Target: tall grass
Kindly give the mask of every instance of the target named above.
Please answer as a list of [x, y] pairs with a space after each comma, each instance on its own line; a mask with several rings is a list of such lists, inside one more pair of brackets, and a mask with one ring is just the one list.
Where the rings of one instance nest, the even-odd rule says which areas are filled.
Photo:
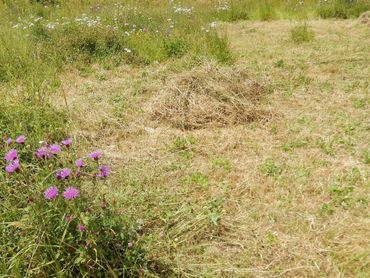
[[[3, 2], [0, 14], [3, 19], [1, 23], [0, 60], [0, 82], [7, 82], [13, 80], [46, 80], [53, 76], [67, 64], [91, 64], [112, 57], [120, 63], [147, 64], [185, 56], [202, 56], [224, 62], [229, 55], [228, 45], [224, 43], [224, 39], [210, 41], [208, 36], [219, 37], [216, 31], [210, 27], [206, 18], [196, 18], [196, 12], [189, 6], [177, 6], [166, 3], [160, 6], [153, 2], [143, 3], [134, 5], [129, 3], [118, 4], [108, 1], [100, 4], [101, 1], [36, 1], [32, 4], [21, 0]], [[208, 50], [218, 48], [217, 43], [221, 43], [217, 51]]]
[[317, 8], [317, 13], [320, 17], [325, 18], [341, 18], [345, 19], [349, 18], [358, 17], [362, 13], [370, 9], [370, 1], [364, 0], [333, 0], [329, 1], [319, 1]]
[[307, 24], [302, 24], [304, 25], [299, 25], [292, 28], [291, 31], [291, 37], [292, 41], [299, 44], [300, 43], [308, 42], [314, 39], [314, 33]]
[[[40, 0], [36, 1], [16, 0], [14, 1], [1, 1], [0, 6], [0, 83], [15, 80], [35, 82], [52, 78], [67, 64], [89, 64], [113, 58], [115, 64], [123, 63], [146, 64], [184, 57], [205, 57], [222, 62], [231, 62], [230, 50], [223, 34], [220, 35], [210, 23], [214, 21], [261, 20], [270, 20], [282, 18], [292, 18], [335, 17], [346, 18], [358, 16], [361, 12], [370, 9], [369, 0], [338, 0], [318, 1], [310, 0], [304, 1], [258, 0], [203, 1], [199, 2], [189, 1], [127, 1], [123, 2], [94, 0], [88, 1], [54, 0]], [[210, 35], [218, 39], [209, 40]]]
[[221, 6], [214, 15], [220, 20], [229, 21], [248, 20], [263, 20], [286, 19], [309, 19], [321, 17], [322, 18], [348, 18], [357, 17], [362, 13], [370, 9], [370, 2], [366, 0], [308, 0], [304, 1], [294, 0], [289, 0], [285, 1], [279, 0], [249, 0], [245, 1], [241, 0], [232, 0], [224, 3], [228, 3]]

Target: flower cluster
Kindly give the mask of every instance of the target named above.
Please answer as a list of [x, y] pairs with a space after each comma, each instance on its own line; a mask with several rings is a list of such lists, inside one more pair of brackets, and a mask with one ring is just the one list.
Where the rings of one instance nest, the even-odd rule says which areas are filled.
[[75, 22], [76, 22], [81, 25], [85, 25], [89, 27], [92, 27], [101, 24], [101, 18], [99, 16], [93, 17], [89, 17], [84, 13], [80, 16], [75, 18]]
[[[75, 159], [73, 167], [66, 167], [54, 170], [49, 168], [60, 164], [58, 157], [66, 157], [70, 162], [73, 152], [69, 151], [73, 145], [73, 141], [70, 137], [58, 143], [49, 144], [43, 141], [39, 142], [42, 146], [33, 152], [35, 161], [41, 161], [49, 160], [49, 163], [41, 163], [42, 167], [48, 167], [54, 176], [54, 181], [49, 181], [54, 184], [43, 190], [43, 197], [46, 201], [51, 202], [56, 201], [60, 196], [60, 199], [70, 202], [80, 198], [82, 195], [81, 189], [79, 185], [83, 179], [79, 177], [85, 177], [89, 179], [93, 178], [94, 180], [107, 178], [110, 174], [110, 168], [106, 165], [100, 163], [103, 156], [103, 152], [99, 151], [92, 152], [85, 157]], [[3, 158], [6, 162], [5, 171], [10, 175], [16, 172], [21, 172], [27, 173], [28, 167], [25, 165], [23, 171], [21, 168], [21, 156], [27, 157], [26, 152], [30, 147], [28, 144], [25, 148], [21, 148], [26, 142], [26, 138], [23, 134], [14, 139], [10, 138], [3, 139], [3, 143], [5, 150]], [[69, 224], [74, 219], [79, 217], [73, 216], [80, 213], [75, 211], [70, 214], [66, 220]], [[80, 223], [75, 228], [80, 232], [87, 231], [87, 227]], [[43, 182], [48, 182], [49, 177], [53, 179], [53, 175], [49, 174]]]
[[218, 6], [216, 6], [216, 9], [219, 11], [225, 11], [230, 10], [230, 5], [229, 1], [219, 1]]
[[[15, 148], [11, 149], [5, 154], [4, 158], [7, 162], [9, 164], [5, 167], [5, 171], [8, 173], [12, 173], [20, 171], [20, 160], [18, 156], [18, 152]], [[15, 143], [21, 145], [25, 144], [26, 138], [24, 135], [20, 135], [15, 139]], [[12, 138], [8, 138], [4, 140], [5, 145], [9, 146], [13, 144], [13, 140]]]
[[[35, 141], [22, 136], [14, 138], [1, 134], [0, 149], [0, 180], [2, 184], [0, 196], [0, 213], [3, 217], [2, 222], [11, 223], [20, 223], [16, 226], [10, 224], [0, 228], [0, 236], [8, 247], [1, 251], [2, 255], [11, 258], [21, 245], [25, 248], [31, 248], [33, 243], [31, 239], [38, 238], [38, 248], [32, 253], [34, 266], [43, 265], [45, 261], [55, 261], [50, 271], [61, 265], [72, 265], [66, 272], [67, 276], [82, 268], [97, 270], [101, 274], [100, 264], [105, 261], [117, 271], [117, 275], [132, 265], [132, 261], [140, 261], [134, 269], [139, 269], [144, 263], [141, 249], [137, 243], [136, 230], [130, 219], [119, 215], [99, 189], [98, 184], [110, 175], [110, 168], [103, 163], [104, 153], [98, 150], [81, 155], [80, 150], [73, 140], [69, 138], [56, 142]], [[21, 257], [26, 261], [20, 265], [20, 272], [26, 272], [29, 266], [29, 258], [28, 253]], [[18, 226], [27, 226], [27, 233]], [[82, 261], [76, 263], [76, 257]], [[57, 245], [59, 248], [49, 248]], [[49, 271], [44, 273], [48, 277]], [[63, 243], [59, 244], [62, 237]]]
[[[61, 182], [64, 189], [62, 195], [65, 200], [71, 201], [80, 197], [81, 193], [80, 189], [75, 186], [64, 186], [63, 182], [67, 182], [73, 175], [73, 171], [68, 168], [64, 168], [56, 171], [55, 176], [56, 180]], [[88, 156], [93, 162], [98, 164], [98, 172], [94, 175], [98, 178], [105, 178], [109, 176], [110, 170], [108, 166], [104, 165], [99, 165], [99, 160], [102, 158], [103, 154], [101, 151], [96, 151], [89, 154]], [[59, 195], [59, 188], [54, 185], [44, 190], [44, 198], [48, 201], [52, 201], [56, 200]], [[73, 163], [77, 169], [75, 177], [79, 177], [81, 175], [82, 167], [83, 169], [86, 165], [83, 159], [79, 158]], [[76, 226], [79, 232], [85, 232], [88, 228], [84, 225], [80, 223]], [[72, 143], [72, 139], [66, 139], [61, 142], [63, 146], [68, 148]], [[75, 217], [73, 215], [69, 215], [65, 219], [67, 223], [71, 223]], [[50, 151], [51, 146], [47, 148]]]
[[[12, 147], [13, 144], [24, 145], [26, 141], [26, 137], [24, 135], [20, 135], [14, 141], [11, 137], [3, 140], [5, 145], [8, 149], [4, 156], [4, 159], [7, 163], [5, 170], [8, 174], [19, 172], [21, 168], [21, 162], [19, 153], [17, 149]], [[66, 138], [68, 139], [63, 140], [58, 144], [49, 144], [43, 141], [39, 142], [43, 145], [35, 151], [34, 154], [37, 159], [43, 160], [50, 159], [57, 156], [62, 152], [62, 147], [67, 149], [72, 145], [73, 141], [71, 138]], [[99, 160], [102, 158], [103, 154], [101, 151], [96, 151], [89, 154], [88, 157], [93, 161], [98, 164], [96, 170], [95, 177], [100, 178], [106, 178], [110, 174], [110, 170], [108, 166], [99, 164]], [[70, 168], [64, 168], [56, 171], [55, 175], [56, 179], [61, 181], [69, 179], [72, 176], [73, 172]], [[85, 162], [83, 158], [79, 158], [73, 163], [77, 169], [74, 175], [75, 177], [79, 177], [81, 175], [81, 171], [85, 166]], [[55, 188], [51, 192], [55, 192]], [[49, 197], [46, 199], [54, 199]]]
[[61, 145], [65, 147], [69, 148], [68, 147], [72, 144], [72, 139], [69, 138], [62, 141], [61, 140], [61, 144], [56, 144], [48, 145], [48, 144], [44, 142], [40, 142], [44, 145], [43, 146], [36, 150], [35, 155], [37, 158], [42, 159], [46, 159], [51, 158], [56, 155], [60, 153], [62, 149], [61, 149]]
[[[32, 16], [26, 19], [18, 18], [18, 22], [14, 23], [12, 27], [16, 29], [27, 30], [34, 28], [37, 26], [42, 26], [51, 32], [65, 27], [66, 26], [75, 25], [90, 28], [100, 28], [117, 31], [119, 36], [129, 36], [136, 33], [149, 32], [151, 31], [157, 33], [161, 32], [157, 28], [153, 31], [152, 17], [148, 16], [145, 11], [135, 6], [133, 6], [127, 3], [125, 4], [117, 3], [112, 6], [113, 15], [108, 18], [102, 18], [99, 16], [83, 13], [75, 17], [63, 17], [57, 18], [52, 21], [49, 21], [45, 18]], [[194, 7], [185, 7], [177, 5], [173, 2], [171, 2], [171, 6], [173, 15], [190, 15], [194, 13]], [[133, 18], [140, 18], [145, 19], [140, 21], [140, 26], [136, 25], [125, 20], [129, 19], [127, 15]], [[172, 29], [174, 28], [173, 22], [170, 22], [169, 28]], [[131, 49], [126, 47], [125, 50], [127, 53], [131, 53]], [[93, 9], [98, 9], [95, 5]]]
[[187, 7], [175, 6], [172, 8], [174, 9], [174, 13], [181, 14], [192, 14], [194, 9], [194, 7], [189, 7], [191, 8]]
[[[71, 200], [80, 197], [80, 190], [77, 188], [72, 186], [68, 186], [64, 191], [62, 195], [67, 200]], [[55, 176], [58, 181], [63, 181], [67, 180], [71, 178], [73, 173], [71, 169], [67, 168], [63, 168], [56, 171]], [[52, 200], [56, 199], [59, 194], [59, 190], [56, 186], [52, 186], [45, 190], [44, 195], [45, 199]], [[105, 178], [109, 176], [110, 172], [110, 168], [106, 165], [102, 165], [98, 167], [98, 172], [94, 175], [99, 178]], [[76, 177], [79, 177], [81, 174], [81, 169], [86, 166], [84, 160], [81, 158], [75, 161], [74, 164], [77, 168]], [[103, 154], [101, 151], [96, 151], [89, 154], [88, 157], [91, 158], [94, 162], [98, 163]], [[69, 147], [72, 143], [72, 139], [67, 139], [62, 141], [63, 146]]]

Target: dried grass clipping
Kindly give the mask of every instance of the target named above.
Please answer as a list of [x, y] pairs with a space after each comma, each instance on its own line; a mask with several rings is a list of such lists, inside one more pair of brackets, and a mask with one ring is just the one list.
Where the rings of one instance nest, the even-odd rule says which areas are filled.
[[366, 24], [370, 26], [370, 11], [369, 11], [362, 13], [359, 17], [359, 22], [363, 24]]
[[148, 102], [147, 109], [151, 116], [154, 120], [171, 124], [174, 127], [185, 129], [196, 129], [210, 127], [221, 127], [258, 121], [266, 121], [271, 117], [272, 113], [266, 110], [261, 107], [261, 102], [265, 97], [268, 92], [265, 86], [261, 84], [249, 79], [245, 71], [234, 68], [220, 68], [213, 66], [197, 69], [183, 75], [176, 76], [165, 83], [163, 89]]

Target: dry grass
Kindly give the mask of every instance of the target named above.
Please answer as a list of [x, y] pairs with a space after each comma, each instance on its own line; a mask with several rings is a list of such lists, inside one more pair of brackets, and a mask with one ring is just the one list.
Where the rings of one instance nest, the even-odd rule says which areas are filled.
[[149, 101], [147, 109], [153, 120], [168, 123], [174, 127], [181, 128], [187, 130], [192, 129], [216, 127], [224, 127], [257, 121], [266, 121], [271, 117], [272, 113], [264, 109], [261, 103], [266, 97], [268, 91], [265, 86], [253, 80], [249, 79], [245, 70], [233, 68], [219, 68], [213, 65], [208, 66], [168, 78], [168, 81], [164, 80], [164, 84], [160, 92], [154, 94], [154, 97]]
[[[296, 24], [286, 21], [258, 22], [245, 22], [227, 26], [233, 47], [239, 56], [236, 74], [232, 68], [214, 68], [203, 71], [199, 69], [179, 74], [171, 72], [172, 64], [142, 68], [122, 68], [109, 72], [96, 71], [86, 78], [72, 77], [64, 80], [77, 135], [106, 148], [107, 153], [114, 163], [115, 172], [107, 193], [122, 213], [136, 217], [142, 225], [143, 236], [147, 239], [150, 257], [164, 264], [163, 276], [200, 277], [366, 277], [370, 276], [369, 231], [369, 163], [367, 158], [369, 151], [369, 59], [370, 29], [353, 21], [319, 21], [309, 21], [316, 39], [303, 45], [297, 45], [290, 41], [290, 28]], [[273, 117], [263, 125], [258, 122], [234, 125], [240, 103], [255, 110], [255, 105], [269, 111], [281, 113], [284, 117]], [[192, 101], [210, 114], [212, 121], [205, 121], [203, 112], [192, 113], [191, 130], [180, 130], [187, 122], [180, 116], [183, 111], [182, 94], [189, 94]], [[268, 103], [264, 102], [265, 90], [260, 90], [261, 98], [252, 96], [254, 80], [262, 80], [274, 89], [267, 97]], [[231, 109], [229, 113], [215, 113], [202, 103], [203, 98], [217, 109], [225, 105]], [[147, 111], [149, 103], [152, 108], [164, 107], [155, 118]], [[237, 97], [238, 106], [229, 101], [230, 96]], [[220, 101], [220, 93], [227, 93], [226, 101]], [[164, 116], [166, 120], [159, 125], [157, 120]], [[104, 81], [94, 77], [105, 75]], [[233, 86], [240, 92], [234, 95]]]
[[369, 25], [370, 27], [370, 11], [368, 11], [360, 15], [359, 20], [360, 23]]

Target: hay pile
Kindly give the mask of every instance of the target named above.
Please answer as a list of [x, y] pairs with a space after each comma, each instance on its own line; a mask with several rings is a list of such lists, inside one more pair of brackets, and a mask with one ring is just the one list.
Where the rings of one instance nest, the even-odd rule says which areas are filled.
[[369, 11], [362, 13], [359, 18], [359, 22], [363, 24], [366, 24], [370, 26], [370, 11]]
[[271, 117], [272, 113], [266, 110], [261, 107], [261, 102], [265, 97], [268, 92], [265, 86], [250, 79], [244, 70], [233, 68], [221, 68], [210, 66], [209, 67], [197, 69], [183, 75], [177, 76], [165, 82], [164, 87], [148, 102], [147, 109], [153, 120], [171, 124], [173, 127], [185, 129], [196, 129], [210, 127], [221, 127], [258, 121], [266, 121]]

